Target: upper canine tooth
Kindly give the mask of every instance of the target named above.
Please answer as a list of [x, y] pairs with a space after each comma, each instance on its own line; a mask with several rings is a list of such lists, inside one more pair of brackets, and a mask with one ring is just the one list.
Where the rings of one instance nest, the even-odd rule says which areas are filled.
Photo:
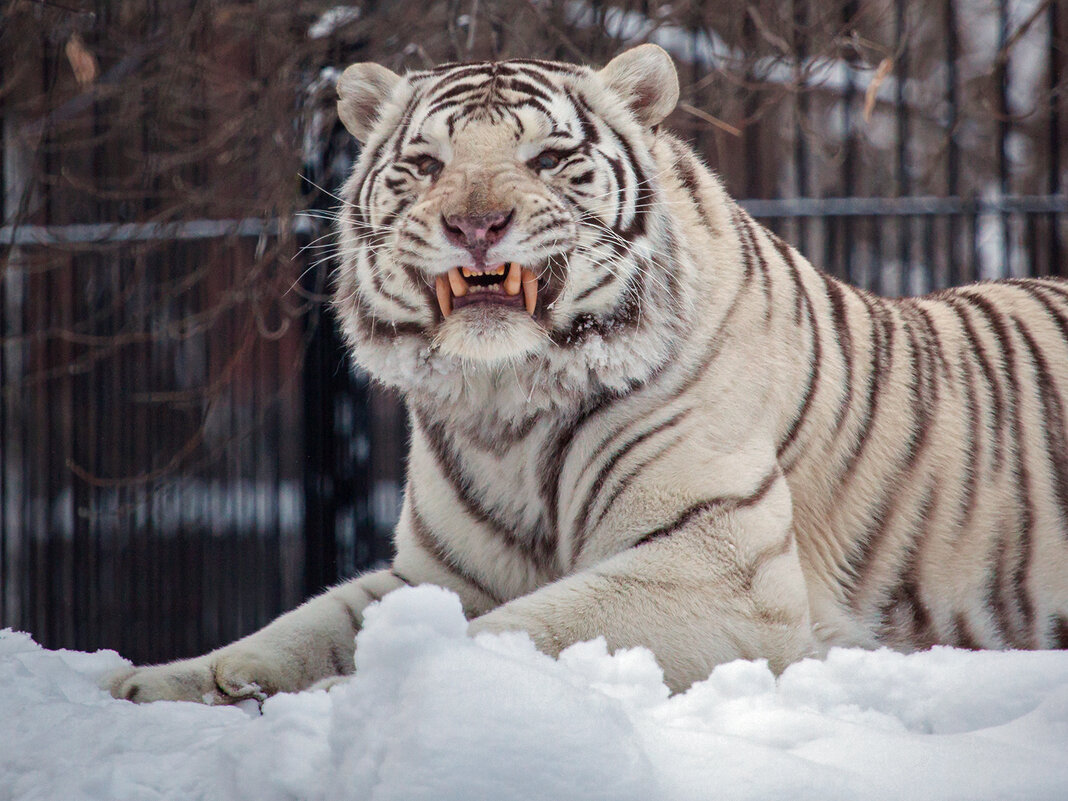
[[438, 275], [435, 282], [436, 296], [444, 318], [448, 316], [452, 313], [452, 294], [450, 290], [449, 282], [444, 275]]
[[466, 281], [461, 277], [460, 270], [454, 267], [449, 270], [448, 274], [448, 282], [453, 294], [457, 297], [463, 297], [467, 294], [469, 287]]
[[503, 286], [507, 295], [514, 296], [519, 294], [521, 287], [522, 274], [521, 269], [518, 263], [510, 263], [508, 271]]
[[522, 286], [524, 297], [525, 306], [528, 313], [533, 316], [535, 310], [537, 298], [538, 280], [534, 272], [526, 268], [522, 268]]

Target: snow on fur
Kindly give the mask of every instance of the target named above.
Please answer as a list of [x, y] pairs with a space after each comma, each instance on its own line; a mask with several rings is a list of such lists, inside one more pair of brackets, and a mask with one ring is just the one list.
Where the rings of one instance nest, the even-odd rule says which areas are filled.
[[44, 651], [23, 633], [0, 631], [0, 799], [257, 799], [427, 799], [614, 799], [928, 799], [1064, 799], [1068, 787], [1068, 652], [968, 652], [945, 648], [909, 655], [841, 649], [791, 666], [777, 681], [762, 661], [727, 663], [685, 693], [670, 698], [652, 654], [640, 648], [609, 655], [602, 640], [572, 646], [556, 661], [537, 652], [524, 634], [469, 638], [457, 597], [435, 587], [396, 591], [370, 610], [358, 641], [356, 677], [329, 690], [276, 696], [258, 714], [254, 703], [230, 708], [166, 702], [138, 706], [113, 699], [97, 687], [100, 677], [126, 663], [113, 652]]

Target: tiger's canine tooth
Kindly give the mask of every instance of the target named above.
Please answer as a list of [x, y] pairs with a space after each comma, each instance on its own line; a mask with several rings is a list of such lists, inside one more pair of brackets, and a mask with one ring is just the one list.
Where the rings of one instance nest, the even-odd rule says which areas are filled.
[[526, 268], [522, 268], [522, 286], [527, 313], [533, 316], [536, 306], [537, 296], [538, 280], [534, 272]]
[[451, 288], [453, 295], [457, 297], [463, 297], [468, 293], [469, 287], [467, 283], [462, 277], [458, 268], [454, 267], [449, 270], [448, 274], [448, 282]]
[[438, 275], [435, 282], [436, 293], [438, 302], [444, 317], [448, 317], [452, 311], [452, 295], [449, 282], [444, 275]]
[[522, 272], [519, 264], [514, 262], [509, 264], [509, 268], [504, 283], [504, 289], [506, 294], [510, 296], [514, 296], [519, 294], [521, 288]]

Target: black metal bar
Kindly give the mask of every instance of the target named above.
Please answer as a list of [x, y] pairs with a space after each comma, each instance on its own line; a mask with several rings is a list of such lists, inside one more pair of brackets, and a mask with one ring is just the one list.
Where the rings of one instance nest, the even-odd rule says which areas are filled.
[[[1061, 104], [1068, 101], [1068, 89], [1062, 84], [1061, 77], [1064, 72], [1065, 51], [1068, 47], [1065, 43], [1068, 37], [1061, 38], [1059, 27], [1063, 21], [1060, 16], [1062, 12], [1060, 2], [1049, 3], [1048, 14], [1048, 62], [1050, 99], [1049, 106], [1047, 190], [1051, 195], [1058, 195], [1062, 192], [1061, 179], [1061, 164], [1063, 141], [1061, 133]], [[1048, 261], [1051, 271], [1059, 275], [1068, 275], [1068, 264], [1064, 264], [1060, 225], [1052, 213], [1048, 215], [1049, 239]]]
[[[1009, 167], [1007, 147], [1007, 141], [1010, 134], [1010, 111], [1008, 107], [1007, 85], [1009, 72], [1010, 51], [1007, 47], [1009, 33], [1008, 0], [998, 0], [998, 53], [996, 58], [995, 75], [997, 95], [997, 130], [998, 134], [997, 163], [999, 190], [1001, 195], [1007, 195], [1009, 191]], [[1008, 276], [1010, 267], [1010, 236], [1009, 217], [1002, 209], [999, 214], [1001, 233], [1002, 256], [997, 275]]]
[[[908, 150], [909, 115], [905, 97], [905, 86], [908, 76], [908, 35], [906, 21], [905, 0], [895, 0], [895, 46], [897, 53], [894, 67], [895, 81], [895, 96], [894, 105], [896, 137], [895, 158], [895, 196], [907, 196], [911, 194], [911, 182], [909, 173]], [[912, 234], [911, 217], [902, 215], [897, 221], [899, 276], [898, 293], [905, 293], [911, 271], [911, 253], [910, 249]]]
[[[809, 197], [809, 172], [807, 143], [805, 138], [809, 109], [808, 95], [804, 88], [801, 71], [808, 54], [807, 27], [808, 9], [808, 0], [793, 0], [793, 39], [795, 71], [795, 116], [793, 133], [794, 191], [796, 197]], [[802, 248], [806, 244], [808, 229], [807, 220], [801, 217], [797, 222], [797, 242]]]
[[[854, 76], [850, 57], [843, 58], [845, 78], [842, 101], [844, 152], [842, 168], [843, 183], [842, 189], [844, 196], [853, 196], [856, 192], [856, 138], [854, 122], [855, 113], [854, 104]], [[852, 253], [854, 240], [852, 227], [848, 219], [842, 219], [841, 224], [844, 229], [842, 238], [843, 260], [843, 273], [848, 281], [855, 282], [855, 272]], [[843, 29], [850, 30], [858, 11], [858, 0], [848, 0], [843, 6]], [[881, 275], [877, 275], [872, 279], [877, 292], [881, 287]]]
[[1048, 196], [1012, 196], [989, 198], [944, 197], [928, 196], [892, 198], [869, 197], [793, 198], [772, 200], [752, 199], [738, 201], [754, 217], [828, 217], [961, 215], [1011, 213], [1025, 214], [1029, 213], [1060, 214], [1068, 213], [1068, 193]]
[[[959, 44], [956, 13], [956, 0], [945, 0], [943, 14], [946, 37], [946, 97], [949, 115], [946, 124], [947, 147], [946, 152], [946, 193], [952, 197], [959, 195], [960, 150], [957, 134], [959, 119], [959, 107], [958, 92], [959, 76], [958, 72]], [[956, 216], [951, 216], [947, 222], [949, 233], [946, 244], [947, 248], [948, 280], [951, 286], [961, 281], [961, 272], [958, 254], [962, 252], [959, 246], [960, 226]]]

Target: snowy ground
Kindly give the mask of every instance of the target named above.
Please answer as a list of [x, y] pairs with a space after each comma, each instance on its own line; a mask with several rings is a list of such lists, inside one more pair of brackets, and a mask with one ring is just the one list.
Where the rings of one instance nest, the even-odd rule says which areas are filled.
[[907, 656], [889, 652], [835, 651], [825, 660], [795, 664], [777, 681], [759, 661], [724, 665], [685, 694], [669, 698], [652, 655], [639, 649], [610, 656], [599, 642], [575, 645], [556, 662], [536, 652], [524, 636], [468, 639], [457, 599], [433, 587], [396, 592], [368, 613], [367, 627], [358, 637], [358, 677], [331, 690], [274, 697], [262, 709], [162, 703], [140, 706], [113, 700], [97, 688], [98, 677], [123, 663], [114, 653], [46, 652], [21, 633], [0, 632], [0, 799], [83, 799], [374, 799], [479, 800], [548, 799], [671, 799], [1065, 799], [1068, 795], [1068, 652], [975, 653], [943, 649]]

